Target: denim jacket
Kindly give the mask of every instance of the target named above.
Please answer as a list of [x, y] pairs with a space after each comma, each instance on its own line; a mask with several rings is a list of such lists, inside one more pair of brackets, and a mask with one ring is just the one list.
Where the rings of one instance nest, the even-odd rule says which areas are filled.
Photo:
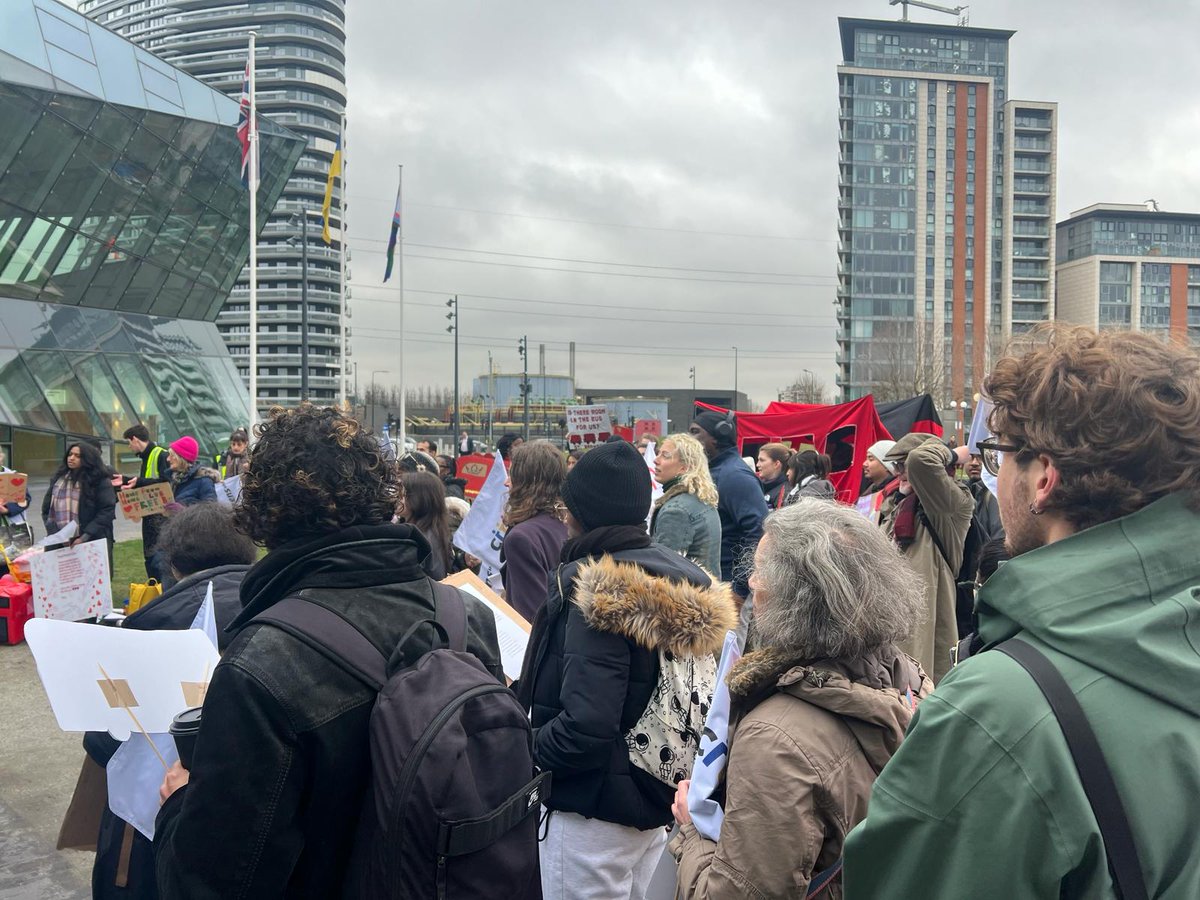
[[704, 503], [691, 493], [680, 493], [667, 499], [655, 512], [651, 522], [651, 536], [654, 541], [670, 549], [675, 550], [702, 567], [715, 577], [719, 578], [721, 571], [721, 526], [717, 509]]

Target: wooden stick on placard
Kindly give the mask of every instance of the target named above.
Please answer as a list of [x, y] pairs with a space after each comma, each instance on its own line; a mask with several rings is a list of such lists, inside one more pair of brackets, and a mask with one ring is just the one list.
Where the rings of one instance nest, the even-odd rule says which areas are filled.
[[[165, 772], [170, 770], [170, 767], [150, 736], [146, 731], [128, 704], [121, 700], [120, 705], [128, 714], [139, 731], [150, 745], [163, 767]], [[113, 680], [104, 669], [101, 663], [97, 663], [98, 667], [114, 696], [120, 699], [121, 694]]]

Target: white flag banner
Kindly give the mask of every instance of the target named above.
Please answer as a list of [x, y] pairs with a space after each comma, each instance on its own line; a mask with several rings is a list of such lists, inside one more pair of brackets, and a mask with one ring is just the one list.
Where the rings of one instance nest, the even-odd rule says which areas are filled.
[[[993, 402], [981, 394], [976, 406], [967, 440], [968, 451], [975, 456], [979, 453], [978, 444], [979, 440], [987, 440], [993, 437], [988, 426], [988, 420], [994, 408]], [[994, 496], [998, 496], [996, 478], [984, 467], [981, 473], [981, 477], [985, 485]]]
[[240, 498], [241, 488], [240, 479], [241, 475], [235, 475], [216, 483], [215, 487], [216, 499], [221, 505], [229, 507], [236, 505]]
[[213, 591], [213, 584], [211, 580], [208, 584], [205, 597], [190, 627], [192, 629], [202, 631], [210, 640], [214, 648], [219, 649], [216, 624]]
[[652, 442], [648, 442], [644, 454], [644, 458], [649, 469], [651, 477], [651, 502], [650, 511], [647, 516], [647, 527], [649, 527], [650, 521], [653, 516], [654, 510], [654, 502], [663, 495], [663, 488], [655, 478], [656, 467], [655, 460], [657, 454], [656, 445]]
[[504, 533], [502, 518], [508, 496], [507, 471], [500, 454], [496, 451], [492, 466], [478, 495], [454, 536], [453, 545], [482, 561], [479, 577], [492, 587], [499, 583], [500, 563], [500, 554]]
[[[149, 734], [154, 747], [139, 733], [133, 733], [116, 751], [106, 766], [109, 808], [116, 816], [132, 825], [149, 840], [154, 840], [155, 820], [160, 807], [159, 789], [164, 777], [163, 760], [169, 768], [179, 758], [173, 739], [168, 733]], [[155, 752], [156, 747], [161, 760]]]
[[702, 837], [714, 842], [718, 840], [724, 814], [721, 805], [711, 798], [719, 783], [728, 758], [730, 695], [726, 681], [729, 670], [740, 659], [742, 654], [737, 635], [731, 630], [726, 636], [717, 673], [717, 684], [696, 757], [688, 793], [688, 809], [695, 827]]

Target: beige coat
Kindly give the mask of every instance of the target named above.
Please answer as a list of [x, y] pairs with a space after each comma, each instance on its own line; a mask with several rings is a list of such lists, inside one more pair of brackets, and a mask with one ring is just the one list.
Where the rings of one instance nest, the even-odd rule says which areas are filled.
[[[949, 566], [929, 533], [928, 527], [919, 518], [913, 543], [901, 550], [911, 566], [924, 582], [926, 599], [924, 620], [918, 624], [909, 640], [900, 648], [915, 658], [937, 683], [950, 669], [950, 652], [957, 642], [956, 595], [957, 574], [962, 562], [964, 546], [974, 509], [974, 502], [969, 490], [946, 472], [954, 454], [937, 438], [920, 435], [907, 435], [888, 452], [888, 458], [907, 449], [906, 474], [919, 499], [925, 522], [936, 530], [950, 559]], [[883, 507], [880, 523], [892, 537], [899, 503], [904, 498], [897, 493]]]
[[[670, 847], [679, 863], [679, 895], [684, 898], [804, 898], [812, 878], [839, 860], [845, 835], [865, 816], [870, 791], [876, 776], [900, 744], [917, 701], [931, 692], [933, 685], [913, 660], [895, 650], [848, 663], [828, 661], [800, 666], [779, 651], [769, 648], [749, 653], [732, 669], [729, 680], [734, 716], [726, 781], [725, 816], [718, 843], [703, 839], [692, 825], [684, 825]], [[821, 897], [842, 897], [840, 874]]]

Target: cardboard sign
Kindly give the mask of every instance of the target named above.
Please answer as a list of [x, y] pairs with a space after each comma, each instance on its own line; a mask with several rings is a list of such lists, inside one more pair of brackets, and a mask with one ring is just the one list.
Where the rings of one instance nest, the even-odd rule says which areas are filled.
[[75, 622], [104, 615], [112, 610], [111, 585], [107, 541], [97, 540], [34, 555], [30, 559], [35, 617]]
[[163, 514], [166, 506], [174, 500], [173, 492], [169, 484], [162, 482], [118, 492], [118, 504], [124, 517], [131, 521], [139, 521], [144, 517]]
[[651, 434], [657, 437], [663, 436], [663, 426], [661, 420], [657, 419], [638, 419], [634, 425], [633, 430], [639, 439], [644, 434]]
[[199, 630], [145, 631], [35, 618], [26, 625], [26, 637], [37, 664], [38, 673], [60, 728], [65, 731], [106, 731], [121, 740], [138, 728], [128, 710], [134, 713], [140, 726], [150, 734], [166, 733], [174, 716], [190, 706], [185, 684], [207, 684], [220, 658], [208, 637]]
[[28, 476], [23, 473], [12, 472], [8, 473], [0, 473], [0, 503], [21, 503], [25, 502], [28, 485]]
[[568, 441], [571, 446], [590, 445], [604, 442], [612, 433], [611, 422], [607, 407], [602, 404], [566, 407]]
[[472, 572], [465, 570], [447, 577], [441, 582], [460, 588], [478, 599], [493, 612], [504, 672], [509, 681], [515, 681], [520, 675], [526, 647], [530, 638], [531, 626], [522, 616]]

